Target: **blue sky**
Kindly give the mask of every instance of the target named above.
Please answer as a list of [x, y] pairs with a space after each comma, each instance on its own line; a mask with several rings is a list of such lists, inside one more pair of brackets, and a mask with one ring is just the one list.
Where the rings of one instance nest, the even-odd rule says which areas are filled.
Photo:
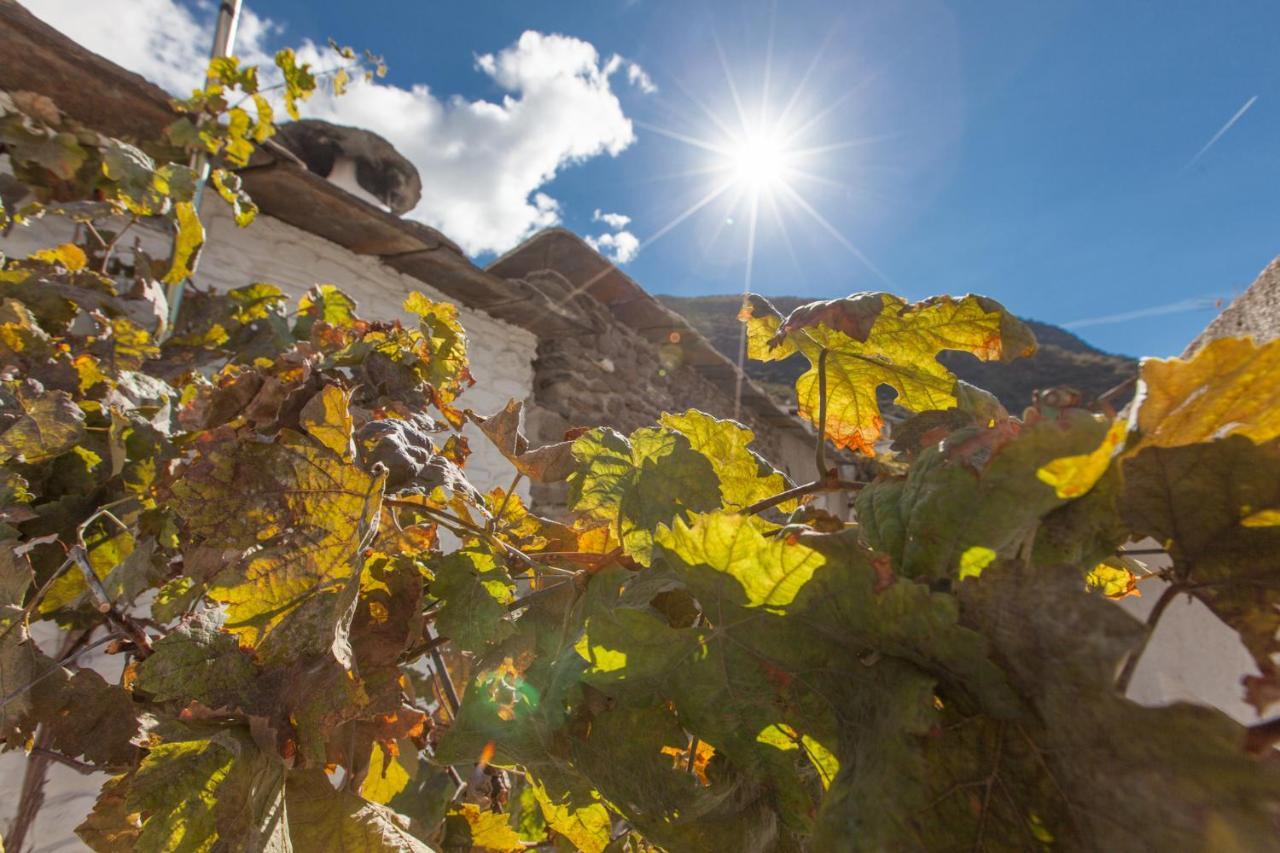
[[[747, 273], [750, 191], [736, 185], [654, 241], [649, 240], [724, 179], [692, 172], [724, 160], [663, 133], [707, 140], [723, 137], [708, 113], [735, 127], [734, 87], [753, 125], [763, 102], [770, 127], [796, 92], [786, 127], [815, 119], [791, 147], [831, 149], [799, 161], [807, 174], [761, 192], [750, 286], [758, 292], [823, 298], [865, 289], [890, 289], [910, 297], [973, 291], [993, 296], [1021, 315], [1061, 324], [1145, 312], [1124, 322], [1081, 323], [1072, 330], [1103, 349], [1133, 354], [1174, 355], [1210, 320], [1213, 301], [1241, 291], [1280, 249], [1280, 56], [1275, 49], [1280, 7], [1274, 0], [1206, 2], [1030, 2], [1026, 0], [858, 2], [656, 2], [645, 0], [431, 4], [367, 0], [359, 4], [258, 0], [248, 6], [274, 27], [248, 36], [267, 48], [330, 37], [385, 55], [392, 87], [427, 86], [438, 107], [526, 98], [525, 125], [503, 116], [524, 146], [540, 133], [560, 134], [552, 178], [533, 181], [522, 216], [598, 238], [615, 229], [591, 217], [595, 210], [622, 213], [640, 249], [624, 268], [653, 292], [691, 295], [741, 292]], [[504, 54], [529, 30], [593, 45], [601, 67], [578, 110], [534, 114], [534, 100], [498, 72], [484, 73], [476, 57]], [[472, 238], [471, 246], [503, 246], [527, 221], [516, 216], [494, 239]], [[443, 218], [467, 236], [489, 209], [479, 205], [471, 219]], [[645, 71], [657, 90], [626, 82], [631, 65]], [[451, 133], [484, 132], [459, 111]], [[595, 149], [567, 154], [579, 129]], [[1250, 107], [1202, 154], [1202, 149], [1246, 103]], [[31, 1], [55, 17], [59, 0]], [[502, 162], [510, 164], [534, 148], [511, 149]], [[449, 189], [451, 203], [468, 191], [464, 181]], [[610, 77], [604, 65], [616, 53], [622, 64]], [[197, 24], [210, 13], [188, 5]], [[157, 8], [180, 0], [145, 0]]]

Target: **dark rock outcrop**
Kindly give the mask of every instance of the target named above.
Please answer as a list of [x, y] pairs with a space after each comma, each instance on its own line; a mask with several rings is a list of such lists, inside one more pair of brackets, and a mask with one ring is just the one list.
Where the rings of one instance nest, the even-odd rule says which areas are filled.
[[380, 135], [364, 129], [337, 125], [319, 119], [305, 119], [282, 125], [273, 139], [299, 157], [311, 172], [328, 178], [343, 157], [354, 160], [356, 180], [360, 187], [387, 206], [393, 213], [402, 214], [414, 209], [421, 197], [421, 179], [416, 167]]

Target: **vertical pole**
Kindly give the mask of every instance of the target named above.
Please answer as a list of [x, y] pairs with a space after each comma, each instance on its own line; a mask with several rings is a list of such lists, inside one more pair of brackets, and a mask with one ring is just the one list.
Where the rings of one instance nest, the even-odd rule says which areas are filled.
[[[210, 60], [230, 55], [234, 44], [242, 6], [242, 0], [220, 0], [210, 55]], [[197, 212], [200, 208], [205, 184], [209, 173], [208, 154], [202, 150], [193, 156], [191, 165], [197, 174], [197, 180], [194, 201]], [[186, 281], [170, 285], [167, 296], [169, 307], [169, 316], [167, 334], [175, 329]], [[205, 86], [209, 86], [210, 80], [206, 75]]]

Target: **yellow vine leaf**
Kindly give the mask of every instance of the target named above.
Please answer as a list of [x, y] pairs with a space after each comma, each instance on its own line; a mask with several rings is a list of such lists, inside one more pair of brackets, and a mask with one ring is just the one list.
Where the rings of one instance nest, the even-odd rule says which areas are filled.
[[488, 853], [521, 853], [525, 848], [518, 835], [508, 824], [506, 815], [485, 810], [472, 803], [453, 805], [445, 819], [445, 848], [484, 851]]
[[718, 512], [695, 515], [692, 525], [677, 517], [670, 528], [660, 527], [655, 536], [655, 544], [690, 566], [704, 566], [734, 578], [742, 586], [748, 606], [778, 609], [789, 605], [817, 569], [828, 561], [821, 553], [802, 544], [789, 542], [783, 537], [766, 536], [762, 527], [755, 519], [737, 513]]
[[1246, 515], [1240, 522], [1243, 527], [1267, 527], [1280, 526], [1280, 510], [1276, 509], [1264, 509]]
[[961, 556], [959, 564], [959, 579], [970, 577], [979, 577], [982, 573], [997, 557], [997, 551], [984, 546], [971, 546], [965, 550]]
[[1223, 338], [1212, 341], [1189, 359], [1147, 359], [1142, 362], [1140, 396], [1132, 421], [1142, 435], [1132, 452], [1147, 446], [1170, 447], [1219, 439], [1237, 433], [1260, 445], [1280, 434], [1280, 338], [1260, 346], [1245, 338]]
[[30, 257], [35, 260], [43, 261], [47, 263], [60, 265], [72, 272], [84, 269], [87, 265], [87, 258], [84, 252], [77, 246], [71, 243], [65, 243], [56, 247], [35, 252]]
[[1137, 587], [1138, 576], [1120, 559], [1107, 559], [1095, 566], [1086, 576], [1086, 587], [1099, 591], [1108, 598], [1118, 599], [1130, 596], [1140, 596], [1141, 592]]
[[958, 298], [940, 296], [913, 304], [891, 294], [864, 292], [842, 299], [804, 305], [784, 320], [768, 301], [755, 295], [748, 298], [739, 317], [747, 324], [748, 354], [758, 360], [775, 361], [799, 350], [812, 365], [796, 382], [800, 415], [819, 426], [821, 395], [820, 360], [825, 351], [826, 397], [826, 434], [836, 446], [871, 454], [884, 425], [876, 390], [883, 385], [896, 391], [895, 404], [913, 411], [949, 408], [955, 404], [956, 377], [935, 358], [944, 350], [966, 351], [983, 360], [1009, 361], [1035, 352], [1035, 341], [1029, 330], [998, 303], [973, 294]]
[[360, 795], [372, 802], [386, 805], [409, 784], [412, 778], [395, 756], [390, 754], [388, 749], [376, 741], [372, 747], [367, 775], [360, 786]]
[[568, 801], [556, 801], [546, 789], [531, 778], [527, 777], [541, 812], [548, 826], [569, 841], [582, 853], [603, 853], [610, 841], [612, 822], [607, 808], [601, 802], [594, 802], [581, 808], [574, 808]]
[[192, 202], [178, 202], [174, 207], [176, 231], [172, 263], [163, 280], [166, 284], [179, 284], [194, 274], [199, 253], [205, 241], [205, 231]]
[[273, 444], [226, 441], [202, 449], [173, 488], [173, 506], [191, 533], [207, 546], [244, 551], [256, 544], [262, 545], [219, 573], [208, 590], [209, 597], [226, 605], [227, 630], [239, 636], [242, 646], [258, 649], [278, 631], [282, 632], [279, 645], [332, 642], [340, 660], [344, 652], [335, 639], [335, 626], [342, 618], [341, 594], [352, 591], [362, 561], [359, 550], [368, 528], [380, 511], [383, 478], [379, 480], [292, 432]]
[[1105, 473], [1129, 431], [1127, 421], [1120, 420], [1113, 423], [1097, 448], [1090, 453], [1059, 458], [1037, 469], [1037, 476], [1041, 481], [1054, 488], [1058, 497], [1067, 500], [1077, 498], [1089, 491]]
[[353, 421], [349, 406], [351, 393], [335, 385], [327, 385], [312, 397], [303, 408], [300, 414], [300, 423], [304, 430], [320, 443], [346, 461], [352, 461], [354, 454], [352, 438]]

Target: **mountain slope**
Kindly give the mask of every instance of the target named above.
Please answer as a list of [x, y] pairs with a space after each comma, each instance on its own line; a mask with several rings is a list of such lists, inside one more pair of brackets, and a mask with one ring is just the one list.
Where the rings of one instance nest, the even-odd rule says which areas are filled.
[[[1135, 359], [1098, 350], [1062, 328], [1037, 321], [1024, 320], [1034, 333], [1040, 348], [1034, 356], [1008, 364], [984, 363], [965, 353], [950, 352], [942, 354], [941, 361], [960, 378], [994, 393], [1008, 409], [1016, 412], [1030, 404], [1033, 391], [1058, 386], [1069, 386], [1082, 391], [1086, 399], [1095, 397], [1135, 375], [1137, 364]], [[736, 318], [742, 298], [735, 295], [694, 297], [658, 296], [662, 303], [683, 316], [720, 351], [733, 360], [737, 360], [741, 327]], [[765, 363], [747, 360], [746, 373], [788, 404], [793, 398], [793, 382], [806, 369], [807, 361], [799, 355], [782, 361]], [[770, 297], [770, 301], [785, 315], [808, 300], [795, 297]]]

